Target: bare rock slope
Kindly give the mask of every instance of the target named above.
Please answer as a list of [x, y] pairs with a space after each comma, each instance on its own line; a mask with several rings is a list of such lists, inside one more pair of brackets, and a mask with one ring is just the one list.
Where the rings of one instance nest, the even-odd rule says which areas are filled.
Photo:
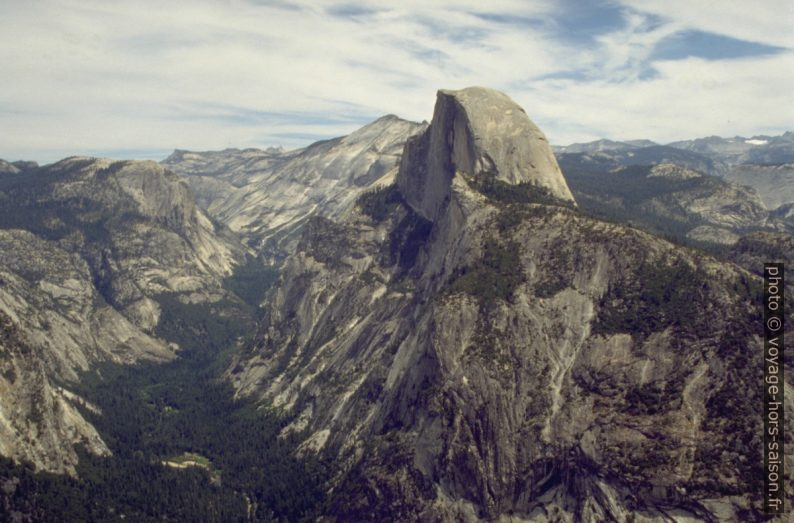
[[275, 255], [289, 251], [308, 216], [337, 217], [349, 210], [358, 195], [372, 184], [393, 178], [406, 140], [424, 129], [425, 125], [406, 121], [389, 114], [346, 136], [316, 143], [304, 149], [286, 152], [279, 150], [234, 150], [201, 153], [177, 151], [162, 163], [184, 177], [210, 214], [238, 234], [253, 247]]
[[754, 230], [782, 228], [770, 214], [759, 195], [753, 188], [736, 184], [677, 164], [665, 163], [646, 165], [619, 166], [611, 161], [584, 154], [562, 155], [559, 161], [580, 207], [584, 212], [623, 222], [631, 222], [655, 233], [673, 236], [683, 240], [696, 240], [714, 243], [733, 244], [742, 235]]
[[[466, 105], [469, 90], [441, 93], [430, 129], [407, 145], [397, 185], [361, 196], [358, 210], [337, 221], [316, 217], [304, 227], [296, 253], [288, 258], [255, 341], [228, 372], [239, 393], [263, 397], [294, 416], [286, 430], [304, 434], [304, 448], [324, 452], [341, 464], [328, 514], [340, 520], [484, 520], [579, 521], [749, 520], [760, 517], [758, 493], [761, 481], [759, 396], [758, 279], [744, 270], [636, 230], [577, 213], [557, 169], [535, 171], [533, 180], [553, 192], [538, 194], [510, 162], [495, 161], [485, 169], [501, 183], [484, 183], [477, 175], [485, 160], [510, 156], [495, 149], [520, 141], [520, 137], [477, 141], [472, 127], [453, 123], [482, 121], [473, 111], [506, 103], [504, 95], [477, 89], [483, 103]], [[550, 152], [546, 149], [535, 163], [539, 167]], [[445, 197], [421, 195], [438, 189]]]

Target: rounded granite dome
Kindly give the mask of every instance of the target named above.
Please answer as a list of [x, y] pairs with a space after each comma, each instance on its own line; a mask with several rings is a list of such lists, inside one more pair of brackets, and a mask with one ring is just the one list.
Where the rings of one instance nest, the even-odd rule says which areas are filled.
[[564, 201], [575, 202], [545, 135], [529, 118], [524, 110], [506, 95], [496, 90], [480, 87], [470, 87], [460, 90], [439, 90], [431, 125], [424, 134], [407, 143], [398, 177], [398, 184], [408, 203], [427, 219], [434, 219], [450, 189], [452, 178], [458, 173], [475, 176], [485, 173], [500, 181], [510, 184], [530, 183], [547, 189], [552, 196]]

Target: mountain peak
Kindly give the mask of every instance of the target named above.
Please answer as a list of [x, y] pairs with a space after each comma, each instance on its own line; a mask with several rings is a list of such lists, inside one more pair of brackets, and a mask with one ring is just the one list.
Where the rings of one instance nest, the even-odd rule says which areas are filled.
[[4, 160], [0, 159], [0, 174], [16, 174], [20, 172], [20, 169], [11, 163]]
[[552, 196], [568, 201], [574, 200], [545, 136], [529, 118], [523, 109], [502, 92], [482, 87], [470, 87], [460, 90], [439, 90], [431, 124], [425, 133], [407, 143], [397, 179], [398, 185], [406, 200], [418, 213], [431, 220], [435, 218], [450, 190], [452, 178], [459, 173], [470, 176], [486, 175], [509, 184], [529, 183], [548, 189]]

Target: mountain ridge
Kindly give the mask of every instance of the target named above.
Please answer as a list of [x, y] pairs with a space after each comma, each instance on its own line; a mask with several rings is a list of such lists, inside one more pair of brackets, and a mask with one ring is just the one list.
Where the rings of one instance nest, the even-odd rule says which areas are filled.
[[[424, 129], [425, 125], [407, 121], [392, 115], [386, 115], [346, 136], [318, 142], [302, 149], [272, 153], [252, 151], [237, 153], [190, 153], [195, 161], [185, 162], [172, 155], [164, 164], [186, 178], [210, 214], [243, 237], [246, 243], [279, 259], [296, 240], [299, 230], [308, 215], [339, 216], [350, 209], [358, 194], [366, 187], [380, 179], [395, 175], [403, 146], [408, 137]], [[219, 171], [226, 173], [218, 176]]]
[[[477, 521], [513, 517], [544, 520], [623, 520], [633, 516], [662, 521], [671, 510], [697, 520], [759, 518], [760, 444], [754, 380], [761, 361], [749, 357], [760, 349], [757, 329], [758, 278], [738, 267], [638, 230], [585, 216], [562, 200], [542, 200], [519, 185], [480, 185], [460, 171], [439, 169], [430, 156], [410, 154], [411, 143], [430, 143], [444, 118], [435, 114], [430, 129], [407, 144], [399, 183], [361, 195], [357, 212], [333, 219], [314, 217], [303, 230], [295, 253], [288, 256], [255, 340], [239, 356], [227, 372], [239, 394], [269, 401], [293, 415], [284, 432], [304, 434], [303, 449], [319, 451], [340, 464], [329, 515], [354, 520], [416, 519]], [[423, 176], [440, 176], [440, 197], [413, 200], [408, 191], [423, 191]], [[454, 138], [435, 148], [443, 163], [455, 146]], [[710, 323], [700, 310], [721, 311]]]

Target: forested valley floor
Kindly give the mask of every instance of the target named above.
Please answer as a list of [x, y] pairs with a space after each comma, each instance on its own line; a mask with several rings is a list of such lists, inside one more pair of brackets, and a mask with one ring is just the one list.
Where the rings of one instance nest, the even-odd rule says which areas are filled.
[[308, 519], [321, 508], [328, 466], [315, 457], [295, 458], [296, 438], [278, 438], [286, 420], [277, 412], [247, 400], [234, 400], [232, 386], [218, 379], [235, 347], [253, 333], [256, 305], [276, 277], [277, 271], [252, 260], [227, 281], [227, 287], [241, 297], [240, 301], [212, 304], [183, 304], [173, 296], [161, 295], [162, 317], [156, 334], [181, 346], [179, 357], [170, 363], [127, 366], [106, 364], [83, 377], [76, 391], [99, 411], [83, 408], [114, 455], [106, 458], [82, 452], [76, 477], [34, 472], [32, 468], [0, 457], [0, 521], [28, 520], [33, 521], [268, 521]]

